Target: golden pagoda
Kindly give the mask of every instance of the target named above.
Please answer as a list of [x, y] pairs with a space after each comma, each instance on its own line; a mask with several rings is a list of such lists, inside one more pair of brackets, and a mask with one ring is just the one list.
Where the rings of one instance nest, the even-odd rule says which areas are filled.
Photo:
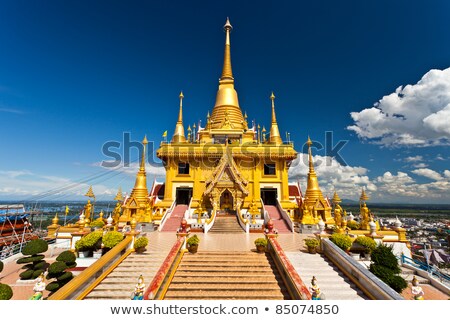
[[289, 164], [298, 156], [291, 143], [283, 143], [275, 114], [275, 97], [273, 92], [270, 97], [272, 118], [269, 139], [261, 138], [261, 134], [256, 126], [249, 128], [247, 121], [247, 114], [243, 115], [234, 85], [235, 79], [232, 72], [230, 35], [232, 27], [228, 18], [225, 25], [225, 45], [223, 66], [215, 102], [211, 115], [207, 114], [205, 128], [198, 126], [197, 132], [188, 129], [189, 137], [185, 139], [182, 118], [182, 103], [183, 95], [180, 95], [180, 103], [179, 114], [174, 135], [170, 142], [162, 142], [156, 154], [162, 161], [167, 171], [164, 185], [164, 196], [158, 204], [158, 210], [166, 210], [173, 205], [190, 205], [190, 209], [195, 210], [200, 205], [210, 212], [224, 210], [240, 215], [241, 209], [249, 210], [253, 200], [253, 212], [255, 204], [261, 209], [262, 203], [275, 206], [279, 204], [283, 210], [293, 211], [299, 205], [289, 199], [288, 174]]
[[148, 143], [146, 136], [145, 136], [142, 142], [143, 146], [143, 152], [141, 156], [140, 167], [136, 177], [135, 185], [129, 197], [126, 198], [122, 207], [123, 212], [119, 219], [122, 224], [131, 220], [134, 218], [138, 222], [152, 222], [151, 203], [147, 186], [146, 172], [145, 167], [145, 161], [146, 147]]
[[308, 136], [307, 144], [308, 148], [309, 171], [307, 178], [307, 187], [302, 204], [300, 216], [300, 223], [303, 229], [312, 229], [307, 225], [315, 225], [319, 222], [320, 218], [327, 224], [334, 224], [334, 220], [331, 214], [331, 207], [328, 201], [324, 198], [319, 185], [317, 175], [315, 171], [314, 166], [311, 148], [312, 142]]

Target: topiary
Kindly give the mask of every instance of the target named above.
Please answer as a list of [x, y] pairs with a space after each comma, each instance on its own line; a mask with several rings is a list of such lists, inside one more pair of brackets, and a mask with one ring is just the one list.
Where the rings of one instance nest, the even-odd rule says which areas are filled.
[[188, 246], [192, 246], [199, 245], [200, 240], [196, 234], [194, 234], [194, 235], [188, 238], [186, 243], [187, 243]]
[[144, 237], [141, 237], [137, 239], [136, 240], [134, 243], [134, 249], [145, 248], [148, 244], [148, 238]]
[[103, 228], [105, 224], [103, 221], [99, 220], [95, 220], [91, 222], [89, 226], [92, 228]]
[[376, 247], [377, 246], [376, 242], [372, 238], [364, 236], [360, 236], [356, 238], [355, 243], [359, 244], [365, 248], [365, 252], [367, 253], [371, 253]]
[[0, 261], [0, 271], [1, 273], [4, 267], [4, 265], [2, 261]]
[[22, 250], [22, 254], [27, 256], [21, 258], [17, 260], [17, 264], [25, 264], [24, 269], [26, 270], [19, 275], [21, 280], [35, 279], [44, 272], [48, 265], [44, 259], [45, 257], [43, 253], [48, 250], [48, 243], [41, 239], [32, 240], [25, 245]]
[[340, 248], [345, 251], [349, 250], [352, 245], [352, 240], [349, 236], [344, 234], [334, 233], [330, 238], [330, 239], [334, 244]]
[[373, 250], [371, 254], [372, 262], [369, 269], [372, 273], [396, 291], [400, 293], [407, 287], [407, 283], [399, 274], [401, 271], [396, 257], [391, 246], [380, 244]]
[[0, 282], [0, 300], [9, 300], [12, 298], [13, 294], [13, 292], [10, 286], [5, 284], [1, 284]]
[[56, 280], [50, 283], [46, 286], [46, 290], [50, 291], [52, 294], [58, 290], [71, 280], [74, 278], [72, 272], [65, 271], [69, 268], [72, 268], [76, 266], [76, 257], [73, 252], [69, 251], [65, 251], [60, 253], [56, 259], [56, 261], [49, 266], [48, 271], [47, 279], [55, 278]]
[[103, 236], [103, 232], [101, 230], [99, 231], [95, 231], [88, 234], [82, 238], [83, 242], [83, 245], [89, 250], [99, 249], [101, 244], [101, 240]]
[[262, 246], [267, 247], [268, 242], [266, 238], [256, 238], [254, 242], [255, 246]]
[[124, 236], [121, 232], [115, 231], [108, 231], [103, 237], [103, 244], [105, 248], [112, 248], [122, 241], [124, 237]]
[[360, 228], [360, 224], [357, 222], [353, 220], [351, 220], [347, 222], [347, 227], [351, 229], [352, 230], [358, 230]]
[[306, 238], [308, 239], [304, 239], [305, 245], [309, 248], [315, 248], [319, 247], [320, 243], [318, 239], [314, 238]]

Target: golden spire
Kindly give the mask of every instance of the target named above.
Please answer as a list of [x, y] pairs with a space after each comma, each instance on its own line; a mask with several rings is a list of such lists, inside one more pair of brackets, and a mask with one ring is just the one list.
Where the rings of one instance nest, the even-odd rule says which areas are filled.
[[332, 202], [335, 204], [337, 204], [341, 202], [342, 202], [342, 201], [336, 191], [335, 190], [334, 195], [332, 199]]
[[369, 198], [365, 192], [365, 190], [366, 189], [362, 188], [361, 196], [360, 197], [360, 201], [362, 202], [368, 200], [369, 200]]
[[272, 102], [272, 122], [270, 131], [270, 135], [269, 142], [272, 143], [279, 145], [277, 144], [282, 144], [282, 140], [280, 135], [278, 125], [276, 120], [275, 109], [275, 103], [274, 105], [275, 96], [273, 92], [272, 93], [270, 97], [270, 98]]
[[225, 45], [223, 70], [219, 82], [219, 89], [217, 93], [215, 105], [211, 115], [211, 129], [220, 129], [225, 119], [225, 111], [228, 111], [229, 120], [232, 124], [232, 129], [237, 130], [244, 130], [244, 118], [240, 109], [236, 90], [234, 88], [234, 78], [232, 73], [231, 60], [231, 55], [230, 34], [232, 27], [228, 18], [224, 27], [224, 29], [226, 34]]
[[185, 142], [186, 140], [184, 133], [184, 130], [182, 116], [182, 103], [184, 96], [182, 92], [181, 92], [179, 96], [180, 100], [180, 105], [179, 110], [178, 121], [177, 121], [174, 134], [172, 138], [172, 142], [174, 143]]
[[234, 80], [232, 72], [231, 60], [230, 39], [230, 33], [232, 29], [232, 27], [230, 23], [228, 16], [227, 19], [225, 26], [224, 24], [224, 29], [226, 33], [225, 49], [224, 54], [224, 61], [223, 66], [222, 75], [220, 79], [221, 81], [225, 80], [229, 80], [233, 81]]
[[130, 197], [133, 198], [141, 198], [139, 199], [147, 198], [148, 196], [145, 165], [146, 146], [148, 143], [146, 136], [145, 136], [142, 142], [143, 146], [143, 152], [141, 156], [140, 168], [136, 176], [135, 186], [134, 187], [131, 193]]
[[307, 188], [305, 193], [306, 205], [314, 205], [317, 199], [324, 200], [322, 192], [319, 186], [318, 179], [314, 167], [313, 159], [311, 150], [312, 142], [308, 135], [308, 139], [306, 143], [308, 145], [309, 165], [309, 171], [307, 179]]
[[123, 201], [123, 196], [121, 187], [119, 187], [118, 191], [115, 198], [113, 199], [119, 201]]
[[90, 198], [94, 198], [95, 200], [95, 194], [93, 193], [92, 186], [90, 186], [86, 194], [84, 195]]

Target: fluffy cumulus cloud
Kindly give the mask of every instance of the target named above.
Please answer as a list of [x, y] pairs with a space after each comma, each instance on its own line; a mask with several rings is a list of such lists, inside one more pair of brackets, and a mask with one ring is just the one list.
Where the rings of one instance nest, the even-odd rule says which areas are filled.
[[399, 146], [404, 145], [411, 146], [450, 145], [450, 90], [450, 68], [443, 70], [431, 70], [425, 74], [419, 82], [413, 85], [399, 86], [396, 91], [380, 99], [373, 107], [365, 109], [359, 112], [352, 112], [351, 116], [354, 121], [353, 125], [346, 127], [353, 131], [361, 138], [372, 142], [389, 146]]
[[416, 156], [409, 156], [405, 158], [404, 159], [405, 162], [418, 162], [423, 161], [423, 156], [418, 155]]
[[412, 171], [412, 173], [421, 176], [434, 180], [438, 181], [443, 179], [443, 178], [440, 173], [428, 168], [420, 168], [422, 169], [417, 169]]
[[[374, 191], [378, 188], [370, 179], [367, 174], [368, 170], [364, 167], [343, 165], [337, 162], [333, 157], [316, 155], [313, 159], [315, 166], [315, 170], [318, 176], [320, 185], [325, 196], [327, 195], [332, 196], [333, 192], [336, 190], [342, 197], [351, 199], [359, 197], [362, 187], [366, 187], [370, 191]], [[297, 158], [291, 165], [289, 172], [289, 177], [291, 181], [299, 181], [303, 191], [306, 191], [306, 181], [309, 168], [308, 165], [308, 155], [306, 154], [299, 153]]]

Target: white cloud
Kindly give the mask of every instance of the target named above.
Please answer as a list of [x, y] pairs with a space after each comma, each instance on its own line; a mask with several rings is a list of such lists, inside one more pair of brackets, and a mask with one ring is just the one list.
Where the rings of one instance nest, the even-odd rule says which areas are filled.
[[369, 140], [375, 143], [391, 146], [407, 145], [411, 146], [450, 145], [450, 90], [450, 68], [443, 70], [429, 70], [417, 84], [398, 87], [395, 92], [385, 96], [372, 107], [358, 112], [352, 112], [351, 116], [355, 123], [347, 128], [355, 132], [360, 138]]
[[444, 176], [448, 179], [450, 180], [450, 170], [444, 170]]
[[428, 165], [424, 163], [416, 163], [418, 164], [413, 164], [412, 167], [417, 168], [424, 168], [428, 167]]
[[[358, 198], [361, 191], [361, 187], [365, 187], [370, 191], [375, 191], [377, 188], [367, 175], [368, 170], [364, 167], [343, 165], [339, 163], [333, 158], [326, 156], [317, 155], [312, 158], [315, 164], [315, 170], [318, 176], [320, 186], [325, 196], [326, 195], [332, 195], [335, 190], [343, 197], [348, 198]], [[289, 172], [289, 180], [300, 180], [303, 192], [306, 192], [306, 180], [309, 169], [308, 164], [308, 155], [306, 154], [299, 153], [297, 158], [291, 165]]]
[[423, 156], [418, 155], [416, 156], [410, 156], [405, 158], [404, 161], [409, 162], [416, 162], [423, 161]]
[[412, 173], [417, 174], [415, 175], [423, 176], [430, 179], [438, 181], [443, 179], [443, 177], [437, 172], [431, 169], [427, 168], [420, 168], [422, 169], [417, 169], [412, 171]]

